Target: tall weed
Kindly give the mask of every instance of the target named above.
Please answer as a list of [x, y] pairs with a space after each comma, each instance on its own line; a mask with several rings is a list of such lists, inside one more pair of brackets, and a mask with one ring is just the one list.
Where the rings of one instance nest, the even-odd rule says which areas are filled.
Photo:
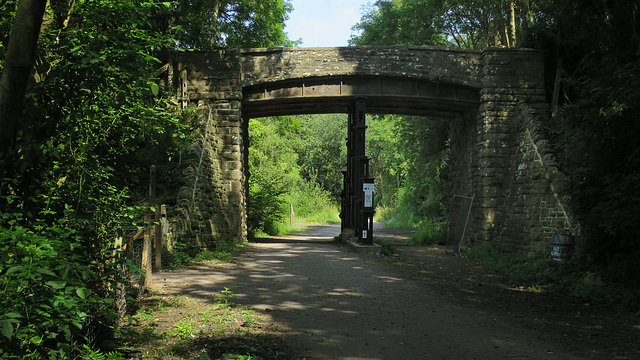
[[411, 237], [408, 240], [409, 243], [415, 245], [429, 245], [442, 244], [446, 243], [448, 235], [448, 226], [447, 222], [435, 222], [426, 220], [418, 223], [418, 231]]

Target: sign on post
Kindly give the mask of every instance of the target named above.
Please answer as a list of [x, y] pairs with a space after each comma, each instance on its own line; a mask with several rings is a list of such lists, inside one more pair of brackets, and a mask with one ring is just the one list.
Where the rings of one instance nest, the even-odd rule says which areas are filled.
[[364, 198], [364, 207], [373, 207], [373, 201], [374, 183], [365, 183], [363, 184]]

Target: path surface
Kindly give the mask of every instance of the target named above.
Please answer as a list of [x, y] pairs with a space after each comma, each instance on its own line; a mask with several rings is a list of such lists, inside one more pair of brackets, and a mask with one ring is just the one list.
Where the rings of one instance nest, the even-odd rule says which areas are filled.
[[410, 278], [368, 255], [355, 253], [333, 242], [333, 237], [339, 233], [339, 226], [321, 226], [296, 236], [268, 239], [255, 243], [231, 266], [222, 268], [200, 267], [162, 274], [162, 279], [154, 279], [155, 284], [167, 292], [208, 299], [218, 296], [220, 290], [228, 287], [235, 293], [234, 302], [245, 305], [269, 316], [289, 340], [302, 348], [302, 357], [310, 359], [579, 359], [574, 352], [537, 331], [521, 327], [504, 311], [484, 311], [454, 297], [442, 288], [425, 281]]

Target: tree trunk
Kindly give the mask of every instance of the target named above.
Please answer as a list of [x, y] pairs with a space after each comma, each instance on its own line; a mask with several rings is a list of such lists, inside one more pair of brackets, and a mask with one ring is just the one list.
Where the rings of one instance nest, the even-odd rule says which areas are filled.
[[212, 32], [211, 37], [209, 41], [212, 48], [215, 47], [215, 42], [216, 38], [215, 33], [216, 35], [216, 29], [218, 21], [219, 12], [220, 4], [218, 0], [215, 0], [212, 6], [212, 18], [215, 23], [214, 28], [212, 28]]
[[510, 42], [510, 47], [516, 47], [516, 20], [515, 11], [516, 5], [514, 1], [510, 1], [510, 39], [509, 44]]
[[0, 159], [6, 159], [9, 151], [15, 140], [18, 128], [19, 119], [22, 113], [23, 100], [35, 56], [36, 48], [47, 0], [19, 0], [17, 9], [6, 53], [4, 67], [0, 81]]

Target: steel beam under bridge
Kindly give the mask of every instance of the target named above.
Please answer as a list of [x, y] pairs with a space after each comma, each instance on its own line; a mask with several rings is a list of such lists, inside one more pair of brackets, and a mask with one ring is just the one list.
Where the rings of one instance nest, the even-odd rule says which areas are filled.
[[253, 117], [323, 113], [343, 113], [352, 106], [354, 99], [361, 98], [366, 99], [367, 113], [384, 114], [388, 113], [412, 115], [448, 117], [477, 106], [479, 99], [478, 90], [466, 86], [434, 82], [422, 79], [375, 76], [341, 76], [330, 77], [306, 78], [272, 82], [244, 87], [242, 109], [246, 116]]
[[362, 244], [369, 245], [373, 244], [373, 216], [375, 212], [373, 205], [373, 187], [374, 179], [370, 177], [369, 168], [369, 160], [365, 155], [366, 110], [364, 98], [357, 98], [350, 106], [348, 115], [347, 159], [347, 170], [343, 172], [344, 176], [344, 183], [342, 195], [342, 211], [340, 215], [342, 220], [341, 231], [341, 237], [343, 241], [355, 240]]

